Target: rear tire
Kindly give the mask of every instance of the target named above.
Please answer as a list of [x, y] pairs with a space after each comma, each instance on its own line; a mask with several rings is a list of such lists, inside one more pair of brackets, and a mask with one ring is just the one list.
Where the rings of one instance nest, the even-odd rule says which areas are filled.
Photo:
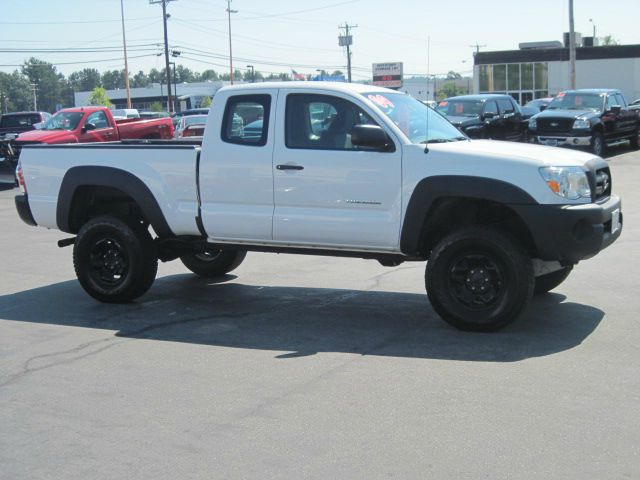
[[151, 287], [157, 272], [157, 258], [151, 235], [142, 225], [127, 222], [114, 217], [102, 216], [91, 219], [81, 227], [74, 245], [73, 256], [74, 268], [80, 284], [89, 295], [98, 300], [107, 303], [126, 303], [142, 295]]
[[636, 150], [640, 148], [640, 128], [638, 129], [637, 129], [635, 133], [630, 139], [630, 145], [632, 149]]
[[569, 275], [572, 271], [573, 267], [572, 265], [550, 273], [536, 277], [534, 291], [535, 294], [544, 294], [554, 289], [562, 283]]
[[246, 251], [240, 250], [230, 250], [216, 249], [197, 254], [190, 254], [180, 257], [181, 261], [189, 270], [198, 275], [205, 278], [213, 278], [221, 276], [234, 270], [241, 264], [246, 256]]
[[433, 250], [427, 263], [425, 279], [427, 293], [434, 310], [447, 322], [460, 330], [489, 332], [499, 329], [511, 322], [521, 313], [532, 297], [534, 285], [534, 275], [532, 261], [520, 246], [500, 231], [486, 227], [467, 227], [447, 235]]

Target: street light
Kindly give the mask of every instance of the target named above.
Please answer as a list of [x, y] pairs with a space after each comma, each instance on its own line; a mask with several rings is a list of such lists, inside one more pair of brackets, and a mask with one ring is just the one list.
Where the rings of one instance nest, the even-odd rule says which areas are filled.
[[251, 69], [251, 83], [255, 83], [255, 73], [254, 66], [252, 65], [247, 65], [246, 67]]
[[231, 0], [227, 0], [227, 8], [226, 10], [228, 14], [228, 24], [229, 44], [229, 48], [230, 70], [230, 83], [233, 84], [234, 82], [233, 64], [232, 53], [232, 45], [231, 22], [231, 13], [238, 13], [238, 11], [230, 9]]
[[589, 18], [589, 22], [592, 24], [593, 28], [593, 39], [594, 45], [595, 47], [596, 39], [596, 26], [592, 18]]
[[324, 81], [324, 69], [316, 69], [316, 72], [319, 72], [320, 80], [320, 81]]

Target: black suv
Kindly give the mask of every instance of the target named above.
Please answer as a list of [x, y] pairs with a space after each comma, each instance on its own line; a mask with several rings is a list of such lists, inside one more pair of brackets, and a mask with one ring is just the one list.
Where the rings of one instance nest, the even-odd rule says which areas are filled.
[[582, 89], [562, 92], [547, 106], [546, 110], [532, 117], [529, 121], [529, 129], [530, 141], [552, 146], [589, 147], [593, 153], [602, 156], [606, 147], [620, 144], [630, 141], [632, 148], [638, 148], [640, 129], [640, 111], [629, 107], [621, 91], [613, 89]]
[[526, 124], [523, 120], [522, 113], [518, 105], [510, 95], [494, 94], [480, 94], [458, 96], [445, 99], [438, 103], [436, 110], [445, 117], [455, 126], [471, 138], [481, 138], [520, 141], [526, 139]]

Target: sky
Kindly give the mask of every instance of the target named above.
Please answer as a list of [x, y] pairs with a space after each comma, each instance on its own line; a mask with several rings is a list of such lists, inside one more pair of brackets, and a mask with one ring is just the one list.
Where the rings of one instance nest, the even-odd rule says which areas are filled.
[[[562, 40], [562, 33], [568, 30], [568, 0], [458, 0], [454, 2], [418, 0], [329, 0], [232, 0], [231, 22], [234, 67], [243, 70], [250, 64], [263, 73], [296, 71], [315, 74], [317, 69], [346, 71], [346, 52], [338, 45], [339, 25], [358, 25], [353, 30], [352, 60], [354, 81], [370, 79], [372, 62], [403, 62], [405, 76], [416, 74], [443, 74], [451, 70], [465, 74], [472, 71], [474, 44], [481, 45], [480, 51], [516, 50], [520, 42]], [[65, 75], [89, 66], [104, 71], [123, 68], [120, 0], [0, 0], [0, 71], [11, 72], [26, 59], [33, 56], [52, 63]], [[175, 62], [196, 71], [210, 69], [225, 73], [229, 68], [227, 0], [173, 0], [168, 5], [168, 31], [170, 48], [182, 52]], [[161, 5], [150, 4], [148, 0], [124, 0], [125, 20], [130, 73], [163, 67], [163, 34]], [[574, 0], [575, 30], [589, 36], [595, 23], [597, 36], [611, 35], [621, 44], [640, 44], [640, 0]]]

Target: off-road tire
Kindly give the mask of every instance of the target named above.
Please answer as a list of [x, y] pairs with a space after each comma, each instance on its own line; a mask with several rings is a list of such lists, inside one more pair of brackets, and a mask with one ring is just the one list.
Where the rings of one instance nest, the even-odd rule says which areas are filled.
[[481, 226], [473, 226], [454, 231], [442, 239], [432, 251], [426, 266], [425, 281], [428, 297], [435, 311], [447, 322], [460, 330], [489, 332], [499, 329], [511, 322], [522, 312], [532, 298], [535, 278], [531, 259], [517, 242], [498, 229]]
[[246, 256], [246, 251], [242, 250], [226, 250], [219, 249], [211, 250], [198, 254], [190, 254], [179, 257], [183, 264], [192, 272], [204, 278], [213, 278], [221, 276], [234, 270], [241, 264]]
[[151, 287], [157, 272], [157, 258], [152, 238], [147, 229], [136, 223], [109, 216], [100, 216], [90, 220], [81, 227], [75, 242], [73, 252], [74, 269], [81, 285], [88, 294], [99, 301], [107, 303], [127, 303], [142, 295]]
[[573, 266], [568, 266], [559, 270], [543, 275], [536, 277], [535, 280], [534, 294], [544, 294], [554, 289], [562, 283], [569, 275], [572, 272]]

